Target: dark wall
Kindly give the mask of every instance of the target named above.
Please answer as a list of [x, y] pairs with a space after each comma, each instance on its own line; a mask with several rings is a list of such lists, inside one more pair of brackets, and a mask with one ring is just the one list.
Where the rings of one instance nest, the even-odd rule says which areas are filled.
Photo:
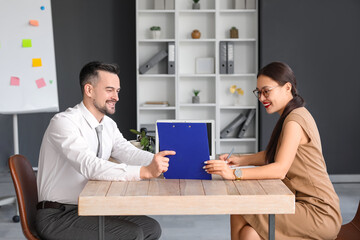
[[[358, 91], [360, 87], [359, 62], [360, 50], [360, 0], [345, 0], [341, 1], [335, 0], [260, 0], [260, 67], [264, 66], [273, 61], [283, 61], [289, 64], [294, 71], [297, 78], [300, 93], [307, 103], [307, 107], [314, 117], [317, 123], [322, 140], [323, 151], [329, 173], [335, 174], [360, 174], [360, 163], [358, 155], [360, 128], [358, 123], [360, 116], [360, 95]], [[265, 149], [278, 116], [268, 115], [260, 105], [260, 143], [261, 149]]]
[[[82, 98], [78, 81], [78, 75], [82, 66], [91, 60], [97, 60], [119, 64], [121, 70], [120, 75], [121, 86], [120, 99], [117, 105], [117, 111], [113, 117], [124, 136], [130, 139], [135, 138], [129, 132], [129, 128], [136, 128], [136, 69], [135, 18], [135, 1], [103, 0], [63, 0], [59, 1], [52, 1], [52, 8], [58, 90], [60, 112], [80, 102]], [[38, 113], [34, 114], [22, 114], [18, 115], [20, 147], [20, 153], [29, 158], [33, 166], [37, 166], [38, 156], [42, 138], [50, 120], [55, 113]], [[6, 115], [0, 115], [0, 133], [1, 137], [0, 146], [0, 169], [7, 168], [7, 159], [13, 152], [12, 116]]]

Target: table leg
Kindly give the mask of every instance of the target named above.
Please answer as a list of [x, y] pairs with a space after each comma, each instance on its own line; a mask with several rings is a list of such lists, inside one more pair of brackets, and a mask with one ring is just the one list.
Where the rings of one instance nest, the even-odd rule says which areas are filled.
[[105, 240], [105, 217], [103, 216], [99, 216], [99, 240]]
[[275, 215], [273, 214], [269, 214], [269, 222], [268, 237], [269, 240], [275, 240]]

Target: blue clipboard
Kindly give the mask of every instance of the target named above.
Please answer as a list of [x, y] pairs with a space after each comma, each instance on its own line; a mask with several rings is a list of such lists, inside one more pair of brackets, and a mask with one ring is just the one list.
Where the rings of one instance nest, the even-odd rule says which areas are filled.
[[168, 156], [170, 158], [168, 171], [163, 174], [166, 179], [200, 179], [211, 180], [211, 175], [205, 172], [203, 168], [205, 161], [209, 160], [209, 149], [207, 131], [206, 123], [194, 123], [174, 122], [170, 123], [166, 122], [157, 122], [157, 126], [159, 146], [159, 151], [172, 150], [176, 152], [176, 155]]

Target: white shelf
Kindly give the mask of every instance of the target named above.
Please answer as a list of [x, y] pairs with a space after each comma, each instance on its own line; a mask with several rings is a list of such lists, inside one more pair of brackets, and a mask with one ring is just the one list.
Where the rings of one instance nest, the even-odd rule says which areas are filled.
[[220, 13], [255, 13], [258, 11], [254, 9], [223, 9], [218, 12]]
[[195, 10], [191, 9], [189, 10], [179, 10], [179, 13], [191, 13], [195, 14], [204, 13], [214, 13], [217, 11], [213, 9], [205, 9]]
[[149, 109], [149, 111], [154, 110], [175, 110], [175, 107], [170, 107], [172, 106], [168, 107], [148, 107], [140, 106], [139, 109], [142, 110], [148, 111]]
[[215, 39], [205, 39], [199, 38], [201, 39], [183, 39], [179, 40], [180, 44], [182, 42], [214, 42], [217, 40]]
[[180, 103], [180, 107], [195, 107], [193, 108], [202, 107], [214, 107], [217, 105], [214, 103], [195, 103], [197, 104], [189, 103]]
[[221, 111], [222, 110], [226, 110], [226, 109], [230, 110], [234, 110], [239, 109], [239, 110], [244, 109], [255, 109], [258, 107], [254, 106], [247, 106], [235, 105], [233, 106], [220, 106]]
[[139, 74], [139, 78], [172, 78], [170, 77], [174, 78], [176, 76], [173, 74], [148, 74], [144, 73], [146, 74]]
[[139, 40], [139, 43], [143, 43], [154, 42], [154, 43], [159, 42], [172, 42], [176, 40], [174, 39], [143, 39]]
[[[156, 120], [163, 119], [190, 119], [194, 120], [207, 119], [215, 119], [215, 149], [217, 154], [228, 152], [234, 147], [236, 153], [249, 153], [258, 151], [258, 99], [251, 93], [256, 87], [256, 79], [258, 68], [258, 9], [233, 9], [235, 0], [200, 0], [200, 10], [191, 9], [193, 1], [189, 0], [175, 0], [175, 10], [154, 10], [154, 2], [147, 0], [136, 0], [136, 31], [137, 39], [136, 43], [137, 51], [136, 55], [137, 69], [162, 50], [168, 51], [168, 42], [175, 42], [175, 74], [168, 74], [168, 58], [164, 59], [144, 74], [137, 73], [137, 125], [138, 129], [143, 124], [155, 124]], [[220, 139], [220, 132], [235, 118], [240, 114], [247, 115], [251, 109], [256, 109], [256, 114], [243, 138], [236, 138], [238, 129], [229, 134], [230, 138]], [[220, 74], [220, 44], [224, 41], [233, 43], [234, 49], [234, 74]], [[214, 58], [214, 72], [209, 74], [196, 74], [197, 70], [196, 65], [198, 58]], [[168, 101], [169, 107], [145, 107], [141, 105], [149, 101]], [[150, 26], [161, 26], [161, 39], [153, 39], [149, 30]], [[244, 93], [241, 97], [231, 93], [229, 89], [233, 85], [243, 89]], [[199, 90], [200, 103], [192, 104], [193, 90]], [[230, 38], [230, 30], [234, 25], [238, 30], [238, 38]], [[200, 39], [192, 39], [191, 34], [196, 28], [201, 34]]]
[[258, 140], [255, 138], [220, 138], [220, 142], [254, 142]]
[[192, 77], [196, 78], [209, 77], [214, 77], [215, 79], [216, 75], [217, 74], [179, 74], [179, 77]]

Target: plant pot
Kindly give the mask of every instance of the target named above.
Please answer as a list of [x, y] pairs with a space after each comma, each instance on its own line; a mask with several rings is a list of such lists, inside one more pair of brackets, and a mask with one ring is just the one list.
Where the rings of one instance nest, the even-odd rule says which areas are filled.
[[230, 29], [230, 38], [238, 38], [238, 29]]
[[154, 31], [153, 29], [152, 34], [153, 39], [159, 39], [161, 35], [161, 31], [155, 30]]
[[140, 143], [139, 141], [135, 140], [130, 140], [129, 142], [136, 147], [140, 149], [144, 149], [143, 148]]
[[193, 3], [192, 8], [195, 9], [200, 9], [200, 3]]
[[201, 34], [199, 30], [195, 29], [195, 31], [194, 29], [191, 35], [192, 38], [195, 39], [199, 39], [201, 36]]
[[193, 96], [192, 99], [192, 103], [200, 103], [200, 97], [198, 96]]

